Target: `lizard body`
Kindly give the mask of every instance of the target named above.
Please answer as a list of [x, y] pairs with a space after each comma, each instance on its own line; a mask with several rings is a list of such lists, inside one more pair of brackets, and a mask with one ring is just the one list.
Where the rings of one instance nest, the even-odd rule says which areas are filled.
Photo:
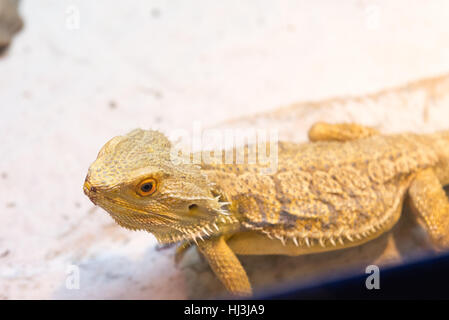
[[[449, 202], [441, 186], [449, 184], [449, 131], [423, 135], [408, 133], [393, 135], [381, 135], [374, 129], [354, 124], [334, 124], [318, 123], [309, 130], [310, 143], [298, 144], [279, 141], [277, 152], [277, 171], [266, 174], [259, 173], [265, 166], [257, 163], [232, 164], [203, 162], [199, 165], [173, 162], [170, 152], [172, 145], [164, 135], [155, 131], [136, 130], [125, 136], [115, 137], [104, 146], [89, 170], [84, 186], [84, 191], [94, 203], [100, 205], [122, 226], [132, 229], [143, 229], [153, 233], [161, 243], [182, 243], [179, 252], [195, 243], [208, 261], [213, 270], [230, 292], [240, 295], [251, 294], [251, 286], [247, 276], [235, 254], [271, 254], [298, 255], [346, 248], [367, 242], [390, 230], [400, 217], [403, 202], [407, 195], [419, 220], [437, 248], [449, 248]], [[248, 154], [249, 145], [241, 152]]]

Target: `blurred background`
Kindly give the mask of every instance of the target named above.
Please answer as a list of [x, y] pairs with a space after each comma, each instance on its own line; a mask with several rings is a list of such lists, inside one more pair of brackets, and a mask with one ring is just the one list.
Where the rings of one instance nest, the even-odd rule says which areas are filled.
[[[165, 132], [178, 128], [191, 129], [193, 121], [200, 121], [206, 127], [220, 126], [231, 119], [255, 119], [253, 114], [265, 112], [264, 119], [269, 119], [271, 110], [303, 101], [327, 101], [330, 97], [358, 96], [373, 92], [384, 92], [385, 103], [365, 106], [361, 102], [348, 106], [340, 100], [309, 112], [312, 105], [294, 104], [295, 112], [286, 111], [272, 122], [278, 126], [293, 117], [299, 140], [304, 136], [312, 120], [350, 120], [378, 126], [386, 131], [409, 130], [419, 131], [449, 128], [449, 104], [434, 101], [448, 101], [449, 83], [444, 76], [449, 70], [449, 2], [444, 0], [421, 1], [417, 0], [375, 1], [350, 0], [288, 1], [232, 1], [56, 0], [24, 1], [0, 0], [0, 132], [0, 299], [104, 299], [160, 299], [211, 298], [226, 293], [194, 249], [190, 250], [182, 264], [176, 268], [173, 261], [174, 249], [156, 250], [154, 236], [143, 232], [133, 232], [119, 228], [103, 210], [95, 207], [82, 192], [82, 185], [88, 168], [102, 145], [111, 138], [137, 128], [157, 128]], [[350, 260], [359, 262], [355, 269], [374, 261], [399, 262], [404, 257], [387, 235], [376, 244], [316, 257], [247, 257], [241, 258], [257, 290], [336, 273]], [[427, 85], [415, 91], [403, 85], [412, 81], [441, 75], [437, 91]], [[409, 90], [435, 103], [433, 111], [410, 101]], [[77, 269], [81, 286], [75, 288], [69, 284]], [[421, 247], [419, 229], [412, 237], [412, 246]], [[413, 221], [404, 221], [397, 234], [413, 225]], [[401, 96], [383, 89], [401, 87]]]

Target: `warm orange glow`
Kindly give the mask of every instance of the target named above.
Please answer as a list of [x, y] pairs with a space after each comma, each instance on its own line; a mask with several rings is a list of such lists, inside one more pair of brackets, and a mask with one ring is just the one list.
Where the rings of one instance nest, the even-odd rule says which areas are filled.
[[156, 190], [157, 183], [155, 179], [151, 178], [150, 178], [142, 181], [138, 186], [137, 193], [142, 196], [147, 196], [153, 194]]

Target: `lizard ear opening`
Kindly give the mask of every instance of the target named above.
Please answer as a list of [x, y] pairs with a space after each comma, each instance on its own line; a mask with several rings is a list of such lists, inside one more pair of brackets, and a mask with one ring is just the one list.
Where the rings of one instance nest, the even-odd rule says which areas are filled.
[[210, 210], [209, 210], [206, 208], [196, 204], [190, 204], [188, 207], [188, 212], [189, 216], [193, 217], [202, 218], [207, 218], [210, 214]]
[[198, 205], [196, 204], [190, 204], [188, 207], [189, 211], [193, 211], [198, 209]]

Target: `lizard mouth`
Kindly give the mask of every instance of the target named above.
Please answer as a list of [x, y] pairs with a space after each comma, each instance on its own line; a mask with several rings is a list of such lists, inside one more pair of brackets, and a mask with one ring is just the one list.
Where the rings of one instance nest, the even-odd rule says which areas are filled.
[[148, 212], [133, 206], [126, 202], [111, 198], [107, 197], [103, 197], [103, 198], [107, 204], [103, 204], [102, 206], [120, 225], [124, 221], [127, 225], [131, 225], [130, 229], [139, 229], [146, 230], [153, 233], [153, 229], [162, 226], [169, 226], [177, 222], [174, 219], [167, 215], [152, 212]]
[[107, 210], [110, 215], [120, 226], [133, 230], [144, 230], [153, 234], [160, 244], [172, 244], [186, 241], [198, 243], [198, 241], [203, 241], [221, 232], [219, 225], [219, 223], [214, 221], [201, 224], [196, 224], [192, 226], [187, 225], [185, 226], [178, 222], [158, 221], [152, 218], [147, 214], [144, 215], [137, 212], [133, 214], [122, 214], [115, 211], [111, 211]]
[[102, 197], [102, 202], [100, 206], [107, 211], [112, 218], [121, 226], [133, 230], [144, 230], [153, 234], [161, 244], [176, 243], [183, 241], [191, 241], [193, 242], [202, 241], [208, 238], [212, 235], [220, 232], [219, 224], [234, 222], [234, 219], [227, 216], [219, 217], [222, 219], [206, 220], [192, 224], [185, 224], [167, 215], [149, 212], [143, 210], [129, 205], [129, 203], [106, 197]]
[[153, 234], [160, 244], [166, 244], [177, 243], [185, 241], [197, 243], [222, 233], [224, 227], [227, 230], [233, 230], [239, 226], [238, 220], [231, 216], [218, 216], [211, 220], [202, 220], [194, 224], [186, 223], [173, 219], [155, 214], [154, 216], [150, 213], [133, 208], [125, 209], [126, 214], [113, 210], [106, 210], [117, 223], [123, 227], [133, 230], [144, 230]]
[[94, 186], [92, 186], [88, 179], [88, 177], [86, 177], [83, 187], [83, 191], [86, 196], [97, 206], [98, 198], [96, 194], [97, 190]]

